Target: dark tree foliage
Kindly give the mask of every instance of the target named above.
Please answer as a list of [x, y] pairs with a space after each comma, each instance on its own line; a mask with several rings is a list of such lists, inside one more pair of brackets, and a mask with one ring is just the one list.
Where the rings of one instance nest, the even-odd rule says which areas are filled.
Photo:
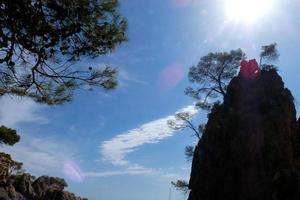
[[277, 70], [277, 67], [272, 64], [270, 64], [270, 62], [275, 61], [279, 58], [280, 55], [277, 49], [277, 45], [276, 43], [272, 43], [272, 44], [264, 46], [262, 46], [260, 56], [260, 65], [261, 69], [269, 71], [270, 70]]
[[0, 129], [0, 144], [4, 144], [12, 146], [13, 145], [18, 142], [19, 142], [20, 138], [21, 137], [17, 134], [16, 130], [8, 128], [4, 126], [1, 126]]
[[191, 162], [193, 158], [194, 152], [194, 146], [186, 146], [185, 149], [185, 155], [188, 162]]
[[178, 112], [177, 114], [176, 112], [175, 119], [173, 120], [168, 120], [167, 123], [169, 127], [176, 131], [181, 130], [188, 128], [188, 129], [192, 130], [194, 136], [195, 136], [199, 139], [200, 139], [205, 127], [205, 125], [203, 124], [199, 125], [198, 128], [193, 124], [192, 120], [195, 115], [190, 112]]
[[199, 62], [197, 66], [192, 66], [189, 71], [188, 77], [190, 82], [198, 84], [198, 87], [195, 88], [191, 87], [187, 87], [185, 91], [186, 94], [195, 98], [201, 100], [198, 105], [203, 108], [211, 108], [207, 104], [207, 98], [216, 98], [220, 96], [224, 96], [226, 93], [227, 86], [229, 82], [237, 73], [238, 69], [240, 65], [240, 61], [245, 58], [245, 55], [241, 49], [237, 49], [229, 52], [224, 52], [210, 53], [202, 57]]
[[125, 41], [126, 21], [119, 13], [117, 0], [0, 0], [0, 95], [11, 94], [25, 96], [30, 96], [38, 102], [50, 104], [59, 104], [71, 100], [74, 89], [83, 86], [85, 89], [87, 85], [91, 88], [95, 86], [106, 89], [111, 89], [115, 88], [117, 84], [116, 77], [116, 70], [110, 67], [100, 69], [89, 66], [74, 66], [75, 63], [84, 57], [94, 58], [108, 53], [115, 49], [121, 42]]
[[279, 53], [277, 49], [277, 44], [275, 43], [273, 43], [269, 45], [262, 46], [261, 50], [262, 50], [260, 54], [260, 65], [262, 65], [263, 61], [272, 61], [277, 60], [280, 54]]
[[181, 192], [185, 195], [187, 195], [188, 191], [189, 193], [188, 182], [183, 180], [182, 180], [178, 180], [175, 182], [172, 181], [171, 183], [173, 187], [177, 190]]

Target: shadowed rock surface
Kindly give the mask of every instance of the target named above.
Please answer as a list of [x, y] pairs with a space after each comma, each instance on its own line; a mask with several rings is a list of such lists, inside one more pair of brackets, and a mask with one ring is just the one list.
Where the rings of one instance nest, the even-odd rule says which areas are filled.
[[13, 175], [9, 172], [12, 165], [10, 164], [11, 160], [10, 156], [4, 153], [0, 153], [0, 200], [6, 200], [10, 199], [17, 200], [88, 200], [83, 198], [77, 197], [73, 194], [64, 190], [67, 185], [63, 179], [55, 177], [42, 176], [37, 178], [27, 173], [18, 173]]
[[300, 121], [297, 122], [296, 113], [293, 96], [289, 90], [285, 88], [282, 80], [275, 70], [263, 70], [259, 76], [252, 80], [248, 80], [239, 75], [230, 82], [223, 104], [216, 104], [209, 115], [205, 131], [195, 150], [189, 186], [191, 190], [188, 200], [293, 200], [300, 199], [300, 175], [299, 171], [300, 145]]

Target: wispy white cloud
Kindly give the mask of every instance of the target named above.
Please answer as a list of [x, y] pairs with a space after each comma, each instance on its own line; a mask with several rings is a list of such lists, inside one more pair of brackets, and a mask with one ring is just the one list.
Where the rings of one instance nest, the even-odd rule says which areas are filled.
[[62, 172], [62, 167], [65, 161], [70, 160], [74, 156], [72, 152], [66, 143], [61, 141], [58, 141], [52, 138], [37, 138], [31, 135], [23, 135], [20, 143], [18, 143], [12, 147], [7, 146], [3, 147], [3, 150], [11, 155], [13, 159], [18, 161], [23, 162], [24, 169], [35, 175], [47, 174], [51, 173]]
[[128, 168], [130, 169], [120, 170], [111, 171], [97, 172], [88, 172], [84, 173], [84, 176], [87, 177], [107, 177], [123, 175], [132, 175], [149, 174], [153, 172], [153, 170], [151, 169], [142, 168], [136, 169], [132, 169]]
[[[133, 73], [135, 72], [129, 71], [127, 70], [125, 66], [119, 66], [124, 64], [119, 64], [114, 62], [109, 64], [110, 63], [105, 63], [103, 62], [99, 63], [95, 62], [91, 62], [91, 66], [95, 66], [98, 69], [104, 68], [108, 66], [117, 69], [117, 77], [119, 84], [119, 86], [123, 87], [127, 87], [132, 84], [137, 84], [145, 86], [149, 86], [149, 84], [148, 82], [144, 80], [145, 79], [138, 74]], [[109, 94], [105, 93], [103, 93], [107, 95]], [[120, 59], [119, 57], [118, 61]]]
[[45, 123], [49, 122], [48, 121], [44, 116], [40, 114], [41, 110], [45, 107], [41, 105], [36, 103], [32, 100], [30, 98], [11, 96], [6, 95], [1, 97], [0, 100], [1, 109], [0, 110], [0, 124], [5, 125], [9, 127], [16, 127], [17, 124], [24, 122]]
[[133, 167], [127, 166], [129, 167], [121, 169], [117, 170], [113, 170], [96, 172], [85, 172], [82, 174], [84, 177], [105, 178], [114, 176], [131, 175], [133, 176], [138, 175], [159, 175], [160, 177], [167, 178], [171, 178], [175, 180], [179, 179], [183, 179], [183, 176], [178, 174], [179, 173], [173, 173], [174, 170], [164, 169], [155, 169], [147, 168], [139, 165], [133, 164], [139, 167]]
[[103, 157], [103, 160], [112, 164], [115, 166], [123, 167], [123, 170], [119, 171], [114, 171], [95, 173], [89, 173], [86, 175], [93, 176], [100, 176], [98, 177], [126, 174], [143, 174], [157, 171], [154, 169], [150, 169], [138, 164], [133, 163], [125, 158], [130, 153], [136, 150], [143, 145], [148, 144], [152, 144], [157, 143], [169, 137], [173, 136], [176, 132], [175, 130], [169, 127], [167, 122], [170, 120], [175, 120], [175, 114], [179, 112], [189, 112], [194, 117], [198, 112], [194, 105], [191, 105], [186, 107], [179, 110], [173, 115], [168, 116], [143, 124], [137, 128], [130, 130], [120, 134], [109, 140], [102, 142], [100, 146], [100, 152]]
[[[118, 165], [120, 166], [129, 164], [130, 162], [125, 159], [126, 155], [134, 151], [139, 147], [145, 144], [157, 143], [162, 140], [172, 136], [177, 132], [175, 130], [169, 127], [167, 122], [170, 120], [175, 120], [175, 115], [171, 115], [163, 118], [146, 123], [137, 128], [127, 131], [118, 135], [110, 140], [104, 142], [100, 145], [100, 149], [101, 153], [106, 161], [110, 162], [114, 165]], [[191, 105], [179, 110], [179, 111], [175, 113], [181, 112], [188, 112], [192, 114], [190, 115], [195, 115], [198, 111], [193, 104]]]
[[33, 101], [32, 99], [24, 97], [10, 96], [7, 95], [0, 98], [1, 109], [0, 110], [0, 125], [4, 125], [11, 128], [17, 128], [19, 133], [21, 136], [21, 141], [13, 146], [3, 146], [1, 150], [11, 155], [13, 159], [23, 163], [23, 168], [27, 171], [35, 175], [48, 174], [59, 172], [61, 172], [64, 164], [67, 160], [71, 160], [74, 151], [70, 149], [70, 145], [66, 145], [66, 142], [57, 139], [53, 137], [43, 137], [35, 135], [31, 133], [27, 133], [22, 130], [22, 126], [19, 127], [20, 124], [29, 122], [32, 124], [43, 124], [49, 121], [45, 116], [43, 110], [47, 107]]
[[124, 69], [119, 69], [118, 74], [119, 80], [121, 85], [124, 85], [122, 86], [129, 84], [127, 83], [132, 83], [144, 85], [149, 85], [149, 83], [143, 80], [136, 75], [135, 75], [132, 73], [128, 73], [128, 71]]
[[[163, 174], [161, 169], [151, 169], [138, 164], [133, 163], [125, 158], [128, 154], [136, 150], [143, 145], [157, 143], [164, 139], [174, 135], [176, 132], [167, 125], [168, 120], [175, 119], [174, 114], [166, 117], [146, 123], [134, 129], [122, 133], [107, 141], [100, 144], [100, 151], [105, 161], [110, 163], [119, 168], [119, 170], [115, 170], [99, 172], [85, 172], [80, 170], [74, 159], [76, 156], [75, 151], [66, 142], [58, 140], [52, 137], [43, 138], [30, 134], [22, 134], [22, 141], [12, 147], [4, 146], [3, 150], [12, 155], [12, 158], [23, 163], [25, 170], [35, 175], [63, 173], [73, 181], [81, 180], [85, 177], [107, 177], [121, 175], [135, 175], [157, 173]], [[0, 98], [0, 102], [3, 107], [0, 110], [0, 123], [10, 127], [14, 127], [24, 122], [41, 123], [45, 123], [49, 120], [41, 113], [44, 107], [27, 98], [12, 97], [6, 96]], [[191, 105], [179, 110], [178, 112], [190, 112], [193, 116], [198, 112], [193, 105]]]

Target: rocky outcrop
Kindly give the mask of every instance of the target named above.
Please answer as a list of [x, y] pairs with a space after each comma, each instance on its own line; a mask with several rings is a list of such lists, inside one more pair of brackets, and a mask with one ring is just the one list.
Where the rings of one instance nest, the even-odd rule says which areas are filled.
[[285, 88], [282, 80], [275, 70], [263, 70], [259, 76], [252, 80], [246, 79], [239, 75], [230, 82], [223, 104], [216, 104], [209, 115], [205, 131], [195, 150], [189, 186], [191, 190], [188, 200], [289, 200], [300, 199], [300, 171], [298, 170], [300, 157], [299, 145], [300, 126], [297, 122], [293, 96], [288, 89]]
[[7, 180], [6, 179], [8, 176], [9, 160], [6, 155], [9, 155], [7, 154], [2, 153], [1, 155], [0, 153], [0, 185], [4, 184]]
[[0, 153], [0, 200], [6, 200], [10, 199], [19, 200], [27, 199], [32, 200], [88, 200], [83, 198], [77, 197], [73, 194], [64, 190], [67, 185], [63, 179], [55, 177], [42, 176], [37, 178], [27, 173], [17, 173], [17, 175], [13, 175], [9, 173], [9, 168], [12, 167], [11, 163], [17, 163], [14, 161], [12, 161], [9, 155], [4, 153]]

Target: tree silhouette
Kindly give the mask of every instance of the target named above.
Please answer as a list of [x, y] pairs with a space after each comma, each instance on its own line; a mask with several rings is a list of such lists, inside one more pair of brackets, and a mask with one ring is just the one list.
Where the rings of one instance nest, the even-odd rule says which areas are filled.
[[274, 61], [278, 59], [280, 54], [279, 53], [277, 49], [277, 43], [273, 43], [269, 45], [262, 46], [261, 50], [262, 50], [260, 54], [260, 65], [261, 67], [265, 65], [267, 64], [263, 64], [263, 61]]
[[[14, 174], [21, 173], [23, 172], [22, 167], [23, 163], [12, 160], [11, 156], [10, 155], [3, 152], [0, 152], [0, 162], [2, 166], [0, 168], [0, 172], [5, 172], [9, 174], [9, 175]], [[21, 137], [17, 134], [16, 130], [8, 128], [4, 126], [0, 126], [0, 144], [3, 144], [12, 146], [18, 142], [19, 142], [20, 138]]]
[[192, 119], [192, 118], [196, 115], [189, 112], [179, 112], [175, 114], [175, 119], [173, 120], [168, 120], [167, 123], [169, 127], [175, 130], [182, 130], [187, 128], [191, 130], [192, 130], [193, 134], [199, 139], [200, 139], [205, 126], [206, 125], [201, 124], [198, 128], [193, 124]]
[[240, 61], [245, 58], [245, 55], [241, 49], [237, 49], [229, 52], [224, 52], [210, 53], [202, 57], [199, 62], [197, 66], [192, 66], [189, 71], [188, 76], [190, 82], [198, 84], [199, 86], [195, 88], [191, 87], [187, 87], [185, 91], [186, 94], [200, 100], [198, 104], [201, 108], [210, 109], [212, 105], [208, 104], [208, 98], [216, 98], [221, 96], [224, 97], [226, 93], [227, 86], [230, 80], [235, 76], [240, 65]]
[[[199, 141], [202, 135], [202, 134], [205, 130], [205, 124], [202, 124], [197, 127], [199, 128], [196, 127], [192, 121], [192, 118], [195, 116], [189, 112], [180, 112], [176, 113], [175, 118], [174, 120], [168, 120], [167, 125], [171, 128], [178, 131], [178, 130], [182, 130], [187, 128], [193, 131], [193, 136], [195, 136]], [[175, 182], [171, 181], [171, 185], [177, 190], [181, 192], [185, 195], [189, 192], [188, 183], [187, 181], [183, 180], [178, 180]], [[191, 162], [193, 158], [194, 152], [194, 146], [189, 145], [185, 147], [185, 149], [184, 153], [188, 162]]]
[[277, 44], [275, 43], [273, 43], [269, 45], [262, 46], [260, 56], [260, 64], [259, 64], [261, 69], [268, 70], [277, 70], [277, 67], [276, 67], [272, 64], [269, 63], [275, 61], [279, 58], [280, 55], [277, 49]]
[[181, 192], [185, 195], [187, 195], [189, 191], [188, 184], [188, 182], [183, 180], [178, 180], [175, 182], [172, 181], [171, 183], [173, 187], [177, 190]]
[[18, 142], [19, 142], [20, 138], [21, 137], [17, 134], [16, 130], [10, 128], [4, 127], [6, 126], [1, 126], [0, 129], [0, 144], [4, 144], [12, 146], [13, 145]]
[[195, 150], [194, 146], [189, 146], [191, 145], [185, 147], [185, 153], [184, 151], [187, 161], [190, 162], [191, 162], [193, 158], [194, 152], [194, 148]]
[[125, 41], [126, 21], [119, 13], [117, 0], [14, 0], [1, 0], [0, 15], [0, 95], [11, 94], [31, 97], [38, 102], [50, 104], [60, 104], [71, 99], [74, 89], [83, 86], [85, 89], [87, 85], [91, 88], [95, 86], [106, 89], [111, 89], [115, 88], [117, 84], [116, 77], [116, 70], [108, 66], [104, 68], [96, 68], [89, 66], [74, 66], [77, 61], [84, 57], [94, 58], [100, 55], [104, 55], [114, 50], [121, 42]]

